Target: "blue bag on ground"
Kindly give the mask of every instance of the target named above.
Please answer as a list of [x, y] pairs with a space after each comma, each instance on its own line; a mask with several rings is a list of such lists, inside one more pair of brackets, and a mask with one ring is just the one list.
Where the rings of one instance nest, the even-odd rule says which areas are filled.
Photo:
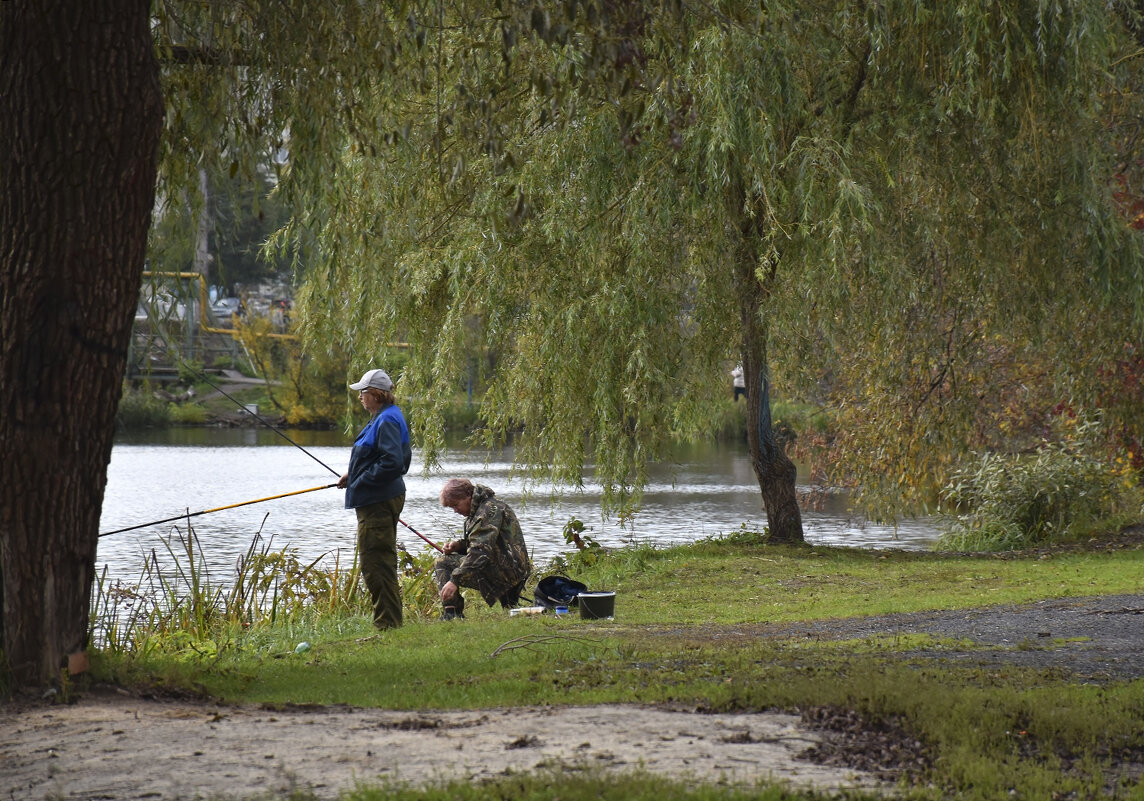
[[565, 606], [577, 606], [577, 594], [587, 591], [587, 586], [582, 583], [561, 575], [553, 575], [540, 579], [534, 592], [535, 605], [551, 609], [558, 605]]

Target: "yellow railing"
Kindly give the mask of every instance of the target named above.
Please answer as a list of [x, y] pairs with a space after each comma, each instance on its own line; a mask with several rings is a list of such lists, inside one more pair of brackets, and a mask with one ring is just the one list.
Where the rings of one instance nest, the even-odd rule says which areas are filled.
[[[216, 333], [229, 335], [235, 339], [242, 339], [238, 329], [225, 329], [211, 326], [207, 315], [208, 293], [204, 275], [196, 272], [143, 271], [143, 278], [160, 277], [195, 280], [198, 286], [199, 300], [199, 320], [200, 330], [210, 333]], [[258, 336], [290, 340], [296, 340], [297, 336], [293, 334], [283, 333], [259, 333]], [[405, 341], [385, 343], [387, 347], [402, 348], [408, 348], [409, 344]]]

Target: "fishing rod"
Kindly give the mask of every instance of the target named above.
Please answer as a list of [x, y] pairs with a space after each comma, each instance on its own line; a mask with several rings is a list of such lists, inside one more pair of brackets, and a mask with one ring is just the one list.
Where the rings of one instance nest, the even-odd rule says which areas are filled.
[[398, 522], [400, 523], [439, 552], [444, 554], [444, 549], [440, 546], [412, 527], [403, 520], [398, 517]]
[[[305, 453], [336, 476], [341, 477], [340, 473], [322, 461], [264, 418], [249, 409], [246, 404], [241, 403], [211, 381], [202, 373], [183, 362], [184, 367], [222, 395], [253, 416], [268, 428]], [[439, 552], [444, 553], [443, 548], [412, 527], [399, 517], [397, 521]]]
[[311, 492], [329, 488], [337, 487], [337, 483], [329, 484], [267, 497], [259, 499], [246, 501], [191, 513], [186, 513], [160, 520], [153, 521], [102, 533], [97, 536], [102, 537], [146, 527], [225, 510]]

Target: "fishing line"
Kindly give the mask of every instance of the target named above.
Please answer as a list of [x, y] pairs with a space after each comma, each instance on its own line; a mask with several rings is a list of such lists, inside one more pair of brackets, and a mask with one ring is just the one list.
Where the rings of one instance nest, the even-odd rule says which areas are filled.
[[340, 473], [322, 461], [260, 415], [250, 410], [247, 406], [231, 396], [201, 373], [183, 362], [183, 366], [225, 397], [233, 402], [243, 410], [257, 419], [268, 428], [305, 453], [334, 475], [340, 477]]
[[[183, 367], [231, 401], [265, 425], [268, 428], [305, 453], [336, 476], [340, 478], [341, 474], [323, 462], [292, 439], [287, 435], [264, 418], [252, 411], [244, 404], [231, 396], [211, 381], [201, 372], [182, 362]], [[403, 520], [398, 517], [398, 522], [439, 552], [444, 553], [443, 548], [412, 527]], [[168, 521], [155, 521], [158, 522], [170, 522]]]
[[102, 533], [97, 536], [102, 537], [124, 532], [198, 516], [220, 511], [292, 496], [335, 487], [337, 483], [329, 484], [248, 501], [223, 506], [191, 513], [185, 513], [172, 517], [140, 524]]

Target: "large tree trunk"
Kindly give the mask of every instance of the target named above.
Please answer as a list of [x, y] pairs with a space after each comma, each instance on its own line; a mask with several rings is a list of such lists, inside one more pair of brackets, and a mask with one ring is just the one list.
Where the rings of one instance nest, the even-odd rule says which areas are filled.
[[[742, 237], [734, 266], [742, 332], [742, 360], [748, 405], [748, 444], [753, 468], [760, 486], [764, 509], [768, 518], [769, 540], [773, 542], [790, 543], [804, 542], [804, 536], [796, 489], [797, 468], [786, 454], [781, 443], [776, 439], [772, 423], [765, 311], [768, 294], [765, 282], [773, 276], [774, 264], [769, 265], [770, 274], [760, 275], [756, 246], [760, 240], [754, 219], [749, 219], [740, 226]], [[741, 217], [743, 207], [741, 199], [731, 208]]]
[[0, 3], [0, 442], [0, 567], [2, 646], [15, 686], [41, 685], [59, 678], [68, 656], [85, 648], [100, 513], [134, 310], [137, 299], [154, 196], [162, 106], [150, 28], [148, 0], [6, 0]]

